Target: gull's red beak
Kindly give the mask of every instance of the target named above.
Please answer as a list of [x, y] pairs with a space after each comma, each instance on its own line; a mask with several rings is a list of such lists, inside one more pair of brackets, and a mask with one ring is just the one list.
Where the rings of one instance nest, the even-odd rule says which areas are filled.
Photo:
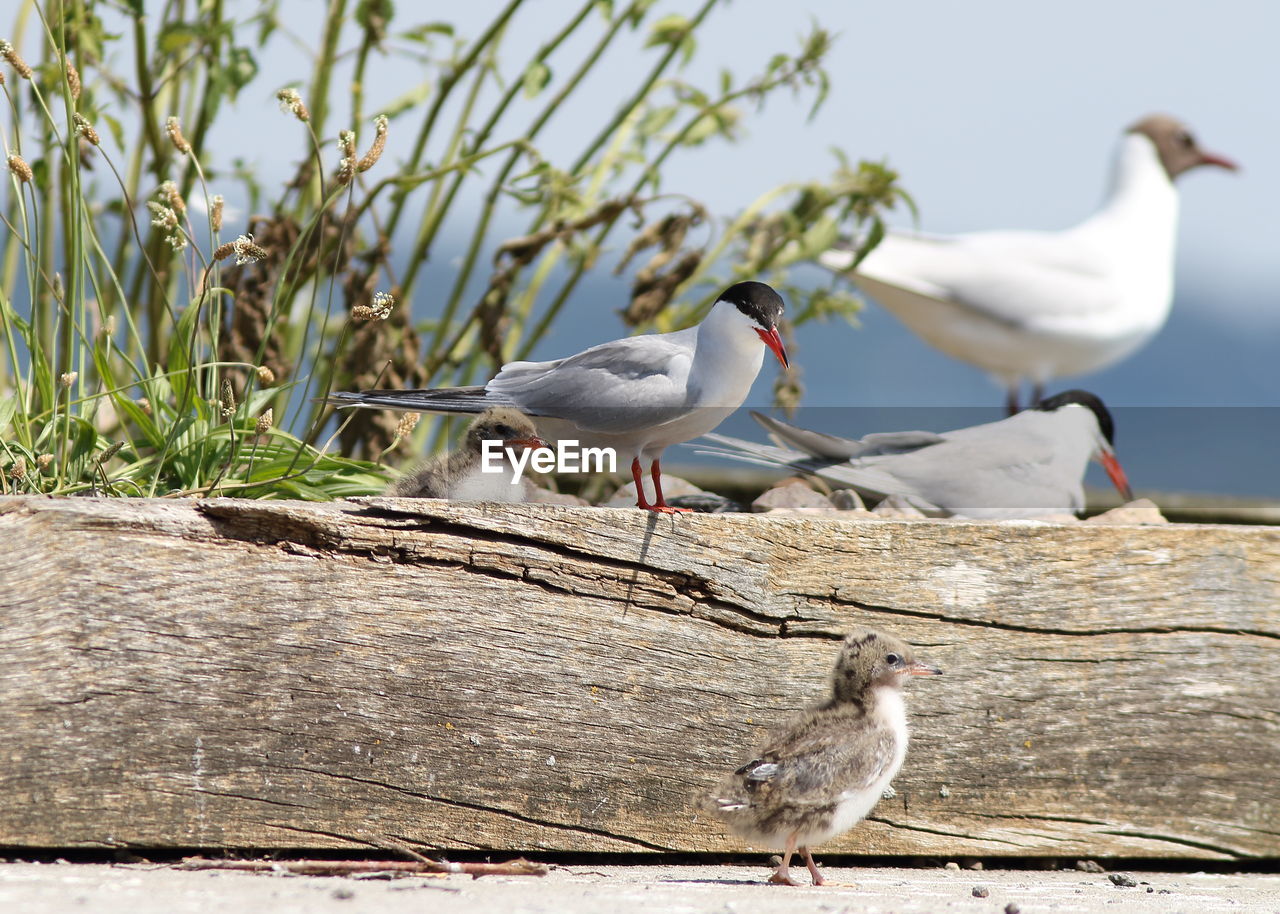
[[767, 331], [759, 327], [755, 327], [754, 329], [764, 343], [773, 353], [785, 369], [789, 369], [789, 361], [782, 341], [776, 328], [772, 328]]
[[1125, 473], [1114, 453], [1110, 451], [1102, 451], [1099, 458], [1111, 481], [1117, 490], [1127, 502], [1133, 500], [1133, 494]]
[[524, 438], [505, 439], [503, 443], [505, 448], [534, 450], [550, 447], [545, 440], [535, 436]]
[[1206, 165], [1211, 165], [1235, 172], [1240, 170], [1240, 166], [1234, 161], [1223, 156], [1212, 153], [1201, 152], [1200, 157], [1200, 163]]

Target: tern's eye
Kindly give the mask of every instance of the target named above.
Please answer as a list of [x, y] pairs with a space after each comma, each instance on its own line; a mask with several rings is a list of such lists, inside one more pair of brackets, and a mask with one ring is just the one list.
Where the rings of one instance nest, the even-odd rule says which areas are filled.
[[1194, 137], [1190, 132], [1182, 131], [1177, 137], [1178, 142], [1184, 149], [1193, 149], [1197, 145]]
[[513, 429], [506, 425], [499, 424], [494, 430], [497, 436], [503, 439], [515, 437], [515, 433]]
[[892, 666], [896, 666], [900, 664], [902, 658], [895, 653], [888, 653], [885, 658], [888, 665]]

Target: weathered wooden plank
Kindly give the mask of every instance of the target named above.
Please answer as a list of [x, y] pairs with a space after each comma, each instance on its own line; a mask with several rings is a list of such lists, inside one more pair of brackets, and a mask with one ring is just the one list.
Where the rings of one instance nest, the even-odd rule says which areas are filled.
[[914, 643], [948, 675], [912, 686], [913, 745], [896, 790], [867, 823], [823, 850], [883, 854], [1123, 855], [1219, 858], [1280, 855], [1280, 529], [1240, 527], [1105, 527], [738, 516], [653, 517], [627, 510], [372, 500], [344, 504], [0, 499], [0, 845], [334, 847], [402, 841], [422, 847], [591, 850], [741, 850], [743, 845], [697, 811], [695, 799], [793, 713], [822, 694], [838, 635], [854, 623], [886, 627]]

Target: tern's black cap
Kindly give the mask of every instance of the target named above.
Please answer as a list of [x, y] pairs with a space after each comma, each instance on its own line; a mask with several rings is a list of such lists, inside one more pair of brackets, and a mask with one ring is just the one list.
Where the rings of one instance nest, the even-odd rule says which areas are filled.
[[766, 330], [775, 329], [784, 311], [784, 302], [780, 295], [767, 284], [755, 281], [744, 281], [729, 287], [719, 296], [719, 300], [725, 301], [734, 305], [745, 315], [758, 323]]
[[1087, 407], [1095, 414], [1100, 429], [1107, 442], [1114, 446], [1115, 425], [1112, 416], [1099, 397], [1085, 390], [1073, 389], [1041, 400], [1034, 408], [1038, 410], [1053, 412], [1064, 406], [1073, 404]]

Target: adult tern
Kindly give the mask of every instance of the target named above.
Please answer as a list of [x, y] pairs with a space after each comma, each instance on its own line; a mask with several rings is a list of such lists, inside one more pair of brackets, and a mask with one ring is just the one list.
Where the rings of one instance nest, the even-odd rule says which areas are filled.
[[702, 452], [814, 474], [877, 496], [899, 495], [925, 512], [989, 519], [1022, 518], [1080, 512], [1084, 507], [1083, 478], [1090, 458], [1097, 458], [1122, 496], [1131, 501], [1132, 491], [1114, 451], [1115, 421], [1099, 397], [1085, 391], [1073, 390], [1043, 400], [1034, 407], [999, 421], [938, 433], [916, 431], [873, 434], [854, 440], [811, 431], [753, 412], [780, 448], [712, 433], [705, 438], [721, 447]]
[[[575, 439], [581, 448], [612, 448], [620, 459], [630, 458], [639, 509], [672, 513], [685, 510], [667, 506], [660, 486], [660, 459], [666, 447], [710, 432], [743, 403], [762, 365], [765, 348], [771, 350], [785, 369], [789, 361], [777, 328], [784, 311], [784, 300], [765, 283], [746, 281], [724, 289], [700, 324], [680, 331], [629, 337], [597, 345], [567, 358], [541, 362], [519, 361], [508, 363], [484, 386], [410, 390], [377, 390], [335, 393], [329, 399], [342, 405], [451, 413], [477, 413], [495, 406], [511, 407], [533, 418], [540, 437], [555, 442]], [[654, 502], [647, 501], [642, 480], [642, 460], [649, 461], [655, 494]]]
[[[1172, 302], [1178, 201], [1174, 179], [1202, 165], [1237, 170], [1233, 161], [1203, 150], [1187, 127], [1168, 115], [1145, 116], [1126, 130], [1115, 160], [1110, 193], [1101, 209], [1076, 227], [1061, 232], [989, 231], [949, 236], [890, 232], [849, 275], [856, 284], [933, 347], [987, 371], [1007, 388], [1009, 412], [1017, 412], [1019, 388], [1024, 380], [1034, 385], [1033, 402], [1040, 399], [1044, 384], [1054, 378], [1094, 372], [1121, 360], [1149, 341], [1165, 323]], [[820, 255], [818, 262], [839, 274], [853, 266], [853, 253], [843, 244]]]

